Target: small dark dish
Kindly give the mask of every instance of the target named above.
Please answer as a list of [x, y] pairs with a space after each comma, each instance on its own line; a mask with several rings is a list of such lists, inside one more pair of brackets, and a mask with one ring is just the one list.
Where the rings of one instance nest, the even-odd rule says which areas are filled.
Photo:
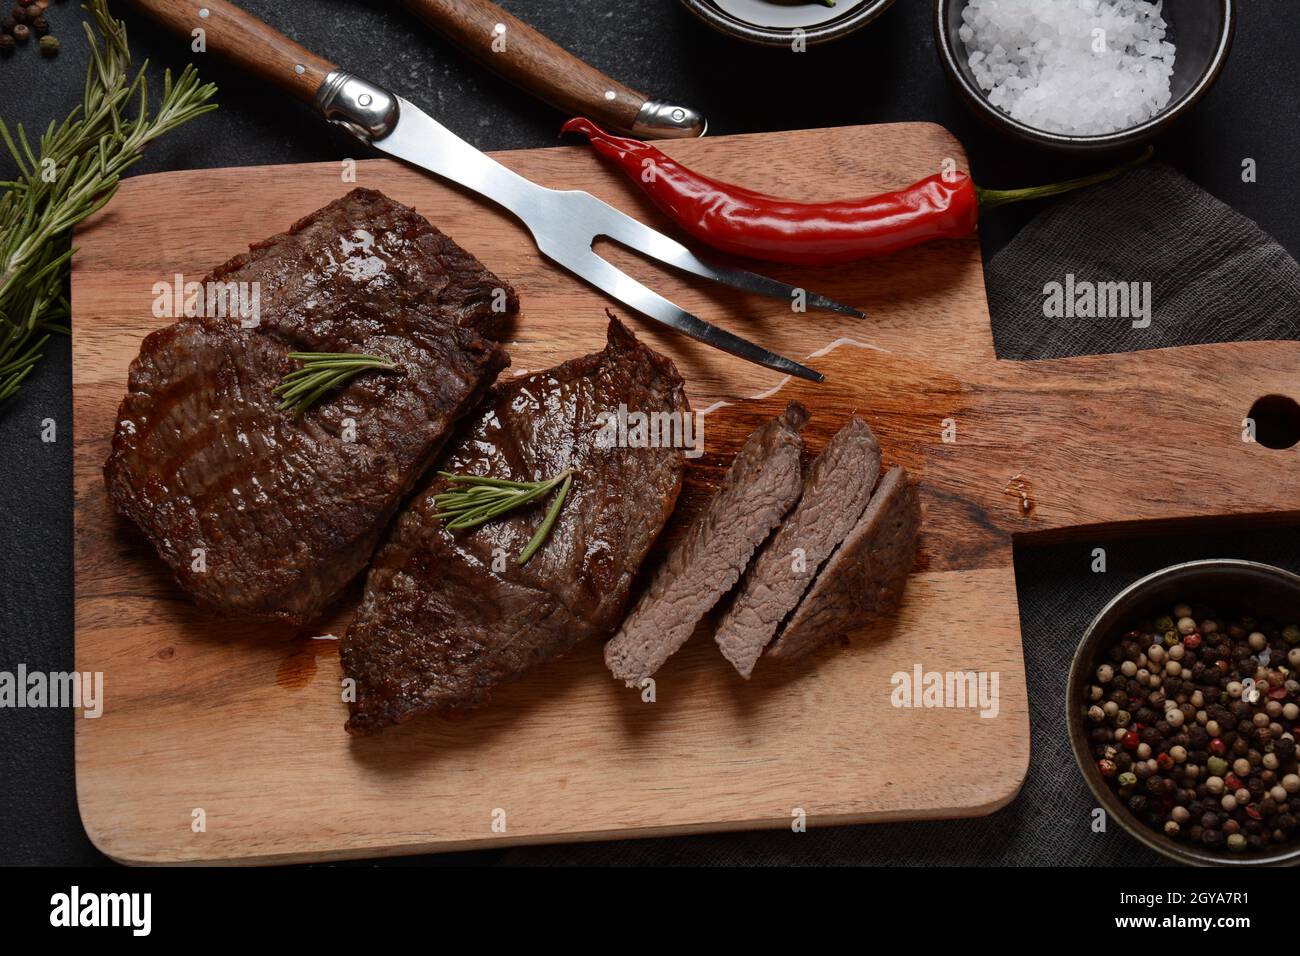
[[1087, 738], [1085, 687], [1108, 649], [1133, 622], [1165, 612], [1179, 601], [1208, 604], [1219, 609], [1240, 608], [1262, 617], [1294, 620], [1300, 605], [1300, 576], [1272, 566], [1234, 559], [1210, 559], [1174, 565], [1140, 579], [1123, 590], [1095, 618], [1085, 632], [1073, 659], [1066, 698], [1066, 721], [1075, 758], [1099, 805], [1135, 839], [1170, 859], [1190, 865], [1295, 865], [1300, 863], [1300, 841], [1287, 846], [1234, 853], [1213, 851], [1172, 839], [1139, 821], [1112, 791], [1098, 769]]
[[[866, 26], [892, 5], [895, 0], [859, 0], [855, 3], [839, 0], [840, 10], [826, 7], [812, 0], [803, 4], [792, 4], [724, 1], [725, 5], [713, 0], [682, 0], [683, 5], [705, 23], [717, 31], [752, 43], [773, 46], [789, 46], [794, 41], [796, 28], [802, 30], [804, 41], [810, 46], [839, 38]], [[764, 23], [759, 8], [770, 8], [772, 16]], [[755, 7], [755, 14], [742, 15], [740, 7]]]
[[1043, 131], [1018, 121], [989, 102], [986, 93], [980, 88], [969, 65], [966, 47], [958, 34], [967, 0], [935, 0], [936, 45], [945, 68], [966, 104], [977, 115], [1012, 138], [1042, 147], [1074, 153], [1099, 152], [1135, 146], [1153, 139], [1191, 110], [1218, 78], [1231, 48], [1236, 18], [1233, 0], [1187, 0], [1163, 6], [1163, 15], [1169, 26], [1167, 38], [1177, 45], [1170, 101], [1159, 114], [1138, 125], [1111, 133], [1094, 135], [1072, 135]]

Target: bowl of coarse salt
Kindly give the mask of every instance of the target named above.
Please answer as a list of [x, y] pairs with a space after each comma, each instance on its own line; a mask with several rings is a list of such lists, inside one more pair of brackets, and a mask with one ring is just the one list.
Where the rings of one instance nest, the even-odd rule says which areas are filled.
[[1056, 149], [1083, 153], [1129, 147], [1153, 139], [1193, 107], [1219, 76], [1231, 46], [1235, 25], [1234, 0], [1175, 0], [1172, 4], [1142, 0], [936, 0], [936, 32], [940, 57], [963, 98], [975, 113], [1018, 140]]

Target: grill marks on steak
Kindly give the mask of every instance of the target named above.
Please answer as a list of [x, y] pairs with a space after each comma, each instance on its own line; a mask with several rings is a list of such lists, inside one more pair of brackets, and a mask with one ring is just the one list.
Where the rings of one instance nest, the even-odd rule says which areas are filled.
[[[305, 623], [318, 615], [364, 566], [398, 504], [440, 448], [452, 424], [477, 403], [509, 356], [483, 335], [496, 335], [518, 305], [513, 290], [415, 212], [373, 190], [356, 189], [214, 270], [205, 282], [257, 282], [260, 287], [260, 323], [243, 329], [237, 317], [185, 318], [148, 336], [132, 366], [104, 476], [115, 509], [141, 527], [184, 590], [202, 604], [230, 613]], [[395, 361], [397, 372], [365, 372], [296, 419], [278, 409], [274, 386], [299, 364], [287, 358], [289, 351], [373, 353]]]
[[807, 409], [793, 401], [780, 416], [752, 433], [726, 474], [717, 493], [666, 558], [639, 602], [605, 649], [605, 662], [614, 676], [636, 688], [685, 643], [700, 620], [734, 586], [755, 552], [798, 499], [801, 486], [800, 459], [802, 443], [799, 433], [808, 419]]
[[[760, 656], [800, 600], [825, 561], [850, 532], [866, 508], [880, 474], [881, 450], [869, 426], [855, 414], [830, 442], [808, 470], [797, 506], [760, 552], [745, 575], [740, 590], [723, 617], [714, 635], [720, 651], [746, 679]], [[802, 561], [796, 564], [796, 548], [802, 551]]]
[[616, 414], [621, 403], [631, 411], [690, 413], [681, 378], [672, 362], [642, 345], [616, 320], [611, 319], [606, 350], [497, 386], [487, 408], [470, 420], [440, 470], [518, 480], [541, 480], [572, 466], [579, 470], [549, 538], [525, 567], [515, 561], [543, 518], [549, 501], [511, 513], [471, 531], [453, 534], [437, 519], [434, 498], [447, 484], [437, 478], [419, 493], [375, 558], [359, 612], [340, 649], [345, 674], [356, 680], [357, 697], [346, 729], [355, 734], [371, 734], [425, 712], [458, 712], [485, 704], [493, 688], [565, 653], [583, 639], [607, 636], [620, 621], [634, 575], [675, 506], [685, 467], [680, 449], [602, 447], [601, 416]]
[[920, 503], [916, 485], [904, 469], [895, 465], [880, 482], [860, 520], [823, 569], [767, 655], [775, 660], [796, 661], [831, 643], [844, 640], [847, 632], [869, 625], [897, 608], [908, 576], [916, 558], [921, 517]]

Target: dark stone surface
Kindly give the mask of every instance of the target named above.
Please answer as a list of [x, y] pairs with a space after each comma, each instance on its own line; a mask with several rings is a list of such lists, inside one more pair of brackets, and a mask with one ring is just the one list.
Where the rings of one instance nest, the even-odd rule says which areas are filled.
[[[970, 117], [949, 87], [935, 53], [928, 0], [900, 0], [877, 24], [844, 41], [802, 54], [745, 47], [707, 31], [673, 0], [613, 4], [594, 0], [508, 0], [503, 5], [565, 46], [635, 88], [697, 106], [709, 116], [715, 134], [925, 119], [949, 127], [967, 146], [977, 182], [1001, 188], [1074, 175], [1085, 167], [1009, 144]], [[72, 668], [71, 433], [69, 348], [63, 340], [51, 342], [43, 364], [0, 415], [0, 484], [7, 491], [0, 528], [0, 670]], [[1295, 119], [1300, 80], [1291, 68], [1300, 12], [1290, 0], [1253, 0], [1242, 8], [1236, 48], [1219, 83], [1186, 123], [1159, 143], [1161, 156], [1273, 234], [1293, 255], [1300, 254], [1300, 230], [1291, 185], [1300, 136]], [[479, 148], [490, 149], [552, 146], [561, 117], [485, 71], [399, 10], [364, 0], [248, 0], [242, 5], [309, 47], [413, 99]], [[1020, 802], [989, 818], [984, 839], [954, 847], [942, 823], [819, 831], [791, 840], [790, 834], [750, 834], [511, 852], [510, 861], [854, 862], [991, 863], [1026, 859], [1043, 828], [1079, 830], [1079, 852], [1059, 852], [1054, 862], [1148, 862], [1135, 844], [1118, 834], [1090, 842], [1081, 820], [1051, 820], [1052, 808]], [[170, 135], [149, 151], [133, 172], [335, 159], [363, 154], [352, 139], [317, 122], [307, 110], [128, 14], [136, 59], [151, 59], [151, 78], [196, 58], [205, 77], [219, 83], [220, 111]], [[83, 863], [101, 860], [80, 827], [75, 801], [71, 713], [43, 710], [0, 712], [0, 863]], [[1115, 543], [1108, 575], [1091, 575], [1086, 550], [1075, 544], [1019, 554], [1017, 567], [1024, 632], [1086, 621], [1117, 588], [1141, 572], [1188, 556], [1227, 553], [1297, 566], [1293, 533], [1276, 531], [1204, 538]], [[0, 116], [40, 129], [78, 102], [87, 56], [75, 3], [55, 0], [48, 15], [64, 49], [53, 61], [40, 58], [32, 45], [0, 61]], [[1034, 210], [1000, 210], [981, 226], [987, 258]], [[1061, 694], [1063, 676], [1030, 649], [1030, 694]], [[1243, 185], [1239, 172], [1245, 156], [1259, 161], [1259, 182]], [[58, 424], [58, 441], [41, 442], [41, 422], [48, 416]], [[503, 854], [490, 852], [437, 859], [493, 862]], [[1063, 728], [1037, 728], [1036, 735], [1063, 732]]]

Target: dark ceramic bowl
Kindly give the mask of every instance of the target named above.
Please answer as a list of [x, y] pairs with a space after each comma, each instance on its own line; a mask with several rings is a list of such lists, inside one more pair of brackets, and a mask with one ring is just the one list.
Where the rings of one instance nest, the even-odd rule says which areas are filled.
[[1231, 48], [1236, 19], [1233, 0], [1182, 0], [1164, 5], [1163, 16], [1170, 26], [1166, 38], [1177, 45], [1170, 101], [1159, 114], [1136, 126], [1107, 134], [1080, 136], [1049, 132], [1023, 124], [990, 103], [969, 66], [967, 49], [958, 34], [967, 0], [935, 0], [936, 45], [944, 66], [965, 102], [977, 115], [1014, 139], [1046, 148], [1077, 153], [1098, 152], [1138, 146], [1156, 137], [1192, 109], [1218, 78]]
[[802, 30], [805, 43], [812, 45], [836, 39], [866, 26], [892, 5], [895, 0], [838, 0], [836, 7], [827, 7], [812, 0], [802, 3], [780, 3], [769, 0], [682, 0], [684, 6], [705, 23], [722, 33], [756, 44], [775, 46], [789, 46], [794, 41], [796, 29]]
[[1136, 840], [1172, 860], [1191, 865], [1295, 865], [1300, 862], [1300, 841], [1285, 847], [1238, 853], [1212, 851], [1173, 840], [1137, 819], [1106, 783], [1098, 769], [1087, 738], [1088, 725], [1085, 689], [1110, 646], [1136, 622], [1166, 612], [1177, 603], [1207, 604], [1223, 612], [1237, 610], [1262, 618], [1291, 622], [1300, 619], [1300, 576], [1269, 565], [1233, 559], [1210, 559], [1174, 565], [1144, 577], [1123, 590], [1096, 617], [1085, 632], [1073, 659], [1066, 698], [1066, 719], [1072, 748], [1082, 773], [1100, 806]]

